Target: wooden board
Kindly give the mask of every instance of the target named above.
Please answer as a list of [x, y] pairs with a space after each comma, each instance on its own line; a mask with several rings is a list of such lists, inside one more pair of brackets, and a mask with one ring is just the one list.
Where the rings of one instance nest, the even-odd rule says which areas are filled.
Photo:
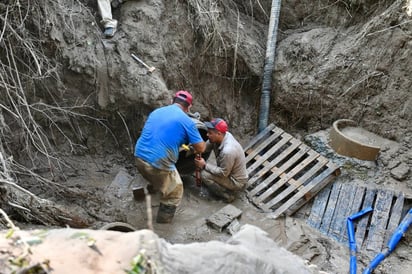
[[326, 187], [316, 196], [312, 205], [310, 216], [308, 217], [307, 222], [309, 225], [317, 229], [321, 228], [320, 227], [321, 222], [325, 212], [329, 198], [330, 192], [331, 194], [332, 185], [329, 185]]
[[337, 240], [341, 238], [342, 227], [346, 227], [346, 221], [348, 214], [347, 210], [353, 199], [353, 191], [354, 187], [350, 184], [342, 184], [342, 185], [338, 201], [337, 202], [335, 211], [328, 231], [328, 235]]
[[[361, 207], [363, 199], [365, 192], [365, 187], [360, 186], [360, 187], [353, 186], [356, 188], [352, 191], [354, 191], [353, 199], [351, 203], [349, 203], [348, 210], [348, 211], [345, 216], [347, 217], [351, 216], [356, 213], [358, 213], [361, 209]], [[347, 230], [346, 223], [341, 229], [341, 231], [339, 239], [340, 242], [347, 242], [348, 240]]]
[[[355, 238], [358, 250], [362, 248], [368, 226], [368, 224], [371, 218], [372, 214], [367, 214], [357, 221], [356, 228]], [[364, 209], [369, 207], [373, 207], [373, 203], [376, 195], [376, 189], [366, 189], [365, 197], [361, 209]]]
[[369, 228], [369, 231], [366, 243], [366, 249], [372, 251], [376, 252], [380, 252], [382, 248], [389, 217], [392, 201], [393, 195], [393, 191], [378, 191], [377, 197], [375, 203], [371, 221]]
[[401, 221], [401, 217], [402, 211], [404, 204], [404, 195], [401, 191], [395, 198], [396, 200], [393, 207], [391, 211], [390, 217], [385, 236], [384, 243], [387, 244], [392, 235], [395, 231]]
[[326, 234], [328, 233], [330, 225], [332, 221], [334, 214], [336, 206], [342, 185], [342, 184], [338, 183], [340, 184], [334, 184], [328, 201], [327, 204], [327, 208], [325, 212], [324, 216], [321, 221], [320, 227], [320, 231]]
[[346, 225], [346, 221], [348, 217], [368, 207], [372, 207], [373, 211], [354, 221], [355, 237], [357, 248], [375, 252], [381, 252], [400, 223], [404, 202], [404, 195], [401, 193], [395, 193], [391, 190], [377, 189], [370, 189], [362, 186], [358, 186], [359, 182], [353, 182], [349, 183], [336, 183], [331, 187], [324, 190], [316, 198], [312, 206], [311, 213], [307, 220], [307, 224], [318, 229], [323, 233], [338, 241], [346, 244], [348, 240]]
[[276, 218], [281, 215], [286, 214], [292, 214], [312, 198], [337, 176], [339, 167], [292, 136], [281, 129], [271, 124], [254, 138], [251, 141], [245, 148], [245, 152], [248, 172], [250, 176], [247, 187], [247, 196], [255, 205], [267, 212], [273, 212], [272, 217]]

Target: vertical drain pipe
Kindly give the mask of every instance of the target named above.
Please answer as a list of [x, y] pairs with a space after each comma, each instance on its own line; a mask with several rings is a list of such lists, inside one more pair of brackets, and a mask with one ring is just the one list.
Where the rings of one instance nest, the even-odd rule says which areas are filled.
[[266, 50], [265, 61], [263, 75], [262, 87], [260, 103], [260, 108], [259, 119], [258, 132], [260, 132], [267, 127], [269, 113], [270, 101], [270, 95], [272, 88], [272, 74], [274, 66], [275, 53], [276, 47], [277, 34], [279, 18], [281, 4], [281, 0], [272, 0], [271, 14], [270, 19], [268, 32], [268, 36]]

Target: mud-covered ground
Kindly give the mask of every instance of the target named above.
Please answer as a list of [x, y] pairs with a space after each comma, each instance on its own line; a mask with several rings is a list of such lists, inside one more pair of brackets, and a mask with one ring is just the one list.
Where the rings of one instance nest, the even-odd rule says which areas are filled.
[[[239, 220], [240, 224], [252, 224], [267, 232], [272, 239], [281, 246], [306, 260], [311, 264], [316, 265], [318, 270], [322, 270], [330, 273], [347, 273], [349, 268], [349, 251], [348, 244], [338, 242], [306, 224], [307, 219], [310, 213], [312, 202], [307, 204], [291, 217], [281, 217], [273, 220], [268, 213], [264, 213], [247, 199], [246, 193], [242, 193], [233, 205], [242, 210], [242, 215]], [[78, 184], [81, 190], [85, 190], [93, 196], [94, 203], [87, 206], [88, 211], [99, 217], [99, 221], [94, 224], [97, 229], [107, 222], [125, 222], [139, 229], [147, 228], [147, 208], [144, 200], [134, 200], [132, 193], [132, 187], [145, 183], [141, 176], [135, 173], [135, 168], [127, 162], [122, 162], [120, 155], [116, 160], [112, 159], [106, 162], [107, 173], [101, 173], [97, 172], [103, 159], [99, 160], [92, 164], [86, 162], [82, 163], [85, 176], [75, 177], [67, 182], [71, 184]], [[333, 183], [353, 183], [375, 188], [391, 189], [397, 191], [402, 190], [405, 194], [405, 210], [412, 205], [412, 194], [405, 178], [401, 180], [392, 174], [398, 165], [388, 165], [389, 162], [403, 160], [408, 162], [410, 150], [404, 150], [403, 145], [386, 139], [379, 139], [383, 149], [376, 162], [359, 160], [335, 154], [328, 144], [328, 130], [305, 136], [304, 140], [314, 149], [339, 165], [342, 173]], [[154, 231], [158, 236], [172, 243], [180, 243], [203, 242], [215, 240], [226, 241], [231, 237], [227, 231], [220, 232], [206, 224], [206, 219], [227, 204], [209, 195], [205, 189], [197, 187], [193, 176], [184, 176], [185, 190], [184, 198], [177, 212], [172, 224], [161, 224], [153, 223]], [[412, 262], [409, 258], [411, 243], [411, 232], [409, 231], [394, 252], [379, 267], [374, 273], [408, 273], [412, 267]], [[358, 258], [358, 271], [363, 271], [370, 261], [376, 254], [359, 249]], [[158, 206], [158, 194], [152, 194], [152, 213], [155, 219]], [[356, 133], [362, 132], [363, 138], [373, 138], [377, 141], [377, 136], [358, 127]], [[409, 171], [404, 169], [403, 176], [407, 176]], [[87, 186], [82, 184], [88, 180]], [[108, 162], [115, 163], [108, 166]]]
[[[91, 228], [98, 229], [109, 223], [116, 222], [126, 223], [137, 229], [148, 229], [148, 214], [146, 201], [133, 199], [132, 188], [146, 183], [136, 171], [131, 158], [119, 154], [97, 158], [72, 158], [72, 164], [77, 167], [77, 172], [69, 177], [66, 184], [83, 196], [82, 200], [74, 198], [65, 206], [70, 207], [75, 203], [85, 209], [84, 218], [89, 219], [92, 224]], [[270, 214], [263, 212], [249, 201], [244, 192], [232, 204], [243, 211], [239, 220], [240, 226], [250, 224], [258, 227], [267, 232], [270, 238], [280, 246], [299, 256], [315, 267], [313, 274], [320, 270], [329, 273], [348, 273], [350, 252], [347, 244], [338, 242], [306, 224], [311, 208], [311, 202], [290, 217], [271, 218]], [[328, 144], [328, 130], [305, 136], [301, 139], [318, 152], [326, 156], [341, 167], [341, 174], [333, 183], [353, 183], [371, 187], [405, 191], [405, 210], [412, 205], [412, 195], [403, 176], [409, 176], [408, 170], [403, 170], [402, 177], [395, 171], [400, 165], [387, 164], [394, 161], [405, 161], [409, 163], [409, 151], [401, 144], [377, 136], [360, 128], [353, 128], [353, 133], [347, 132], [348, 135], [361, 132], [364, 140], [374, 138], [383, 148], [376, 162], [359, 160], [335, 154]], [[176, 213], [173, 224], [159, 224], [153, 222], [154, 232], [160, 237], [173, 244], [189, 244], [195, 242], [221, 241], [226, 242], [232, 236], [225, 230], [221, 232], [205, 224], [207, 218], [225, 206], [225, 203], [208, 194], [207, 190], [197, 187], [193, 176], [184, 175], [184, 198]], [[412, 267], [412, 262], [409, 258], [411, 247], [411, 232], [409, 231], [392, 254], [376, 269], [374, 273], [408, 273]], [[365, 250], [358, 250], [358, 272], [363, 271], [376, 254]], [[151, 195], [152, 214], [155, 219], [159, 203], [159, 193]]]

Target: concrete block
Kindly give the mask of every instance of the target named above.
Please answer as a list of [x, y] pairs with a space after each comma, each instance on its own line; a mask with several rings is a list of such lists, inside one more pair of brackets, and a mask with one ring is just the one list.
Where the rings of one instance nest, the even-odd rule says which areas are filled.
[[224, 207], [215, 213], [210, 216], [206, 219], [206, 223], [217, 230], [221, 232], [224, 229], [235, 219], [239, 218], [241, 216], [242, 212], [241, 210], [230, 204], [229, 204]]

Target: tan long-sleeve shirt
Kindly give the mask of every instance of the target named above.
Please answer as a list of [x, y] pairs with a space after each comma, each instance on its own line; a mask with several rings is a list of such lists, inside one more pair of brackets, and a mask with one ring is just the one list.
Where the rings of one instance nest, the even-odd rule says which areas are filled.
[[239, 142], [235, 139], [231, 133], [226, 132], [225, 136], [221, 144], [214, 144], [207, 141], [206, 146], [206, 150], [209, 151], [213, 150], [215, 154], [216, 158], [216, 166], [207, 162], [205, 169], [211, 173], [218, 176], [230, 177], [234, 179], [239, 182], [247, 182], [248, 178], [245, 155], [242, 147]]

